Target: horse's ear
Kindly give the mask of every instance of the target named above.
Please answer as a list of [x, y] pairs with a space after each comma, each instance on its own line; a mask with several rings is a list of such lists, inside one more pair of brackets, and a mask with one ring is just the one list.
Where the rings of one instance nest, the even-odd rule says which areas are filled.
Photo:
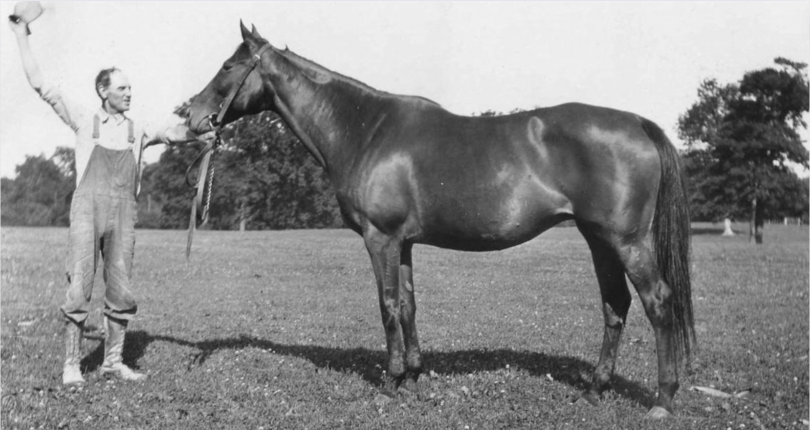
[[252, 35], [244, 25], [242, 21], [240, 19], [240, 28], [243, 39], [243, 41], [247, 41], [248, 39], [252, 38]]
[[251, 33], [254, 38], [258, 39], [262, 39], [261, 35], [258, 32], [255, 26], [256, 25], [252, 25]]

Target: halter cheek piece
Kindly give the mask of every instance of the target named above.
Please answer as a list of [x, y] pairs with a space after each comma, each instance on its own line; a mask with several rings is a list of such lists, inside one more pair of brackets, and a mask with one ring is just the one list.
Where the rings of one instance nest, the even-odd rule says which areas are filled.
[[218, 135], [222, 126], [222, 122], [236, 95], [248, 77], [260, 62], [261, 58], [264, 54], [271, 46], [267, 44], [260, 49], [257, 53], [252, 56], [248, 67], [239, 81], [239, 84], [232, 89], [228, 95], [220, 105], [220, 110], [217, 114], [213, 113], [208, 116], [209, 125], [216, 130]]
[[[221, 143], [222, 122], [236, 95], [250, 75], [259, 63], [263, 55], [271, 46], [267, 44], [251, 57], [250, 61], [241, 78], [221, 104], [219, 112], [210, 114], [206, 117], [211, 127], [215, 132], [215, 139], [206, 145], [187, 169], [186, 175], [186, 182], [189, 187], [195, 188], [189, 225], [189, 231], [186, 254], [186, 258], [189, 259], [194, 230], [196, 226], [196, 214], [198, 206], [202, 206], [202, 198], [206, 187], [205, 180], [208, 176], [208, 191], [206, 203], [201, 213], [202, 222], [200, 226], [207, 224], [210, 205], [214, 171], [211, 157]], [[190, 173], [192, 169], [198, 162], [200, 163], [196, 186], [192, 185], [190, 179]], [[212, 168], [209, 174], [209, 164]]]

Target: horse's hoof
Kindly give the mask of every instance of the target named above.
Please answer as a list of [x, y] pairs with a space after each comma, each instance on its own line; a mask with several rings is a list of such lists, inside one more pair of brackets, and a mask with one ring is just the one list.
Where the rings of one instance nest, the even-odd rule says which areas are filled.
[[413, 393], [417, 393], [418, 391], [418, 385], [416, 381], [412, 378], [405, 378], [402, 382], [398, 387], [400, 391], [404, 390]]
[[391, 383], [386, 383], [381, 387], [379, 389], [379, 394], [386, 396], [392, 399], [396, 398], [398, 390], [395, 384]]
[[574, 402], [580, 404], [586, 403], [593, 406], [598, 406], [598, 396], [593, 393], [589, 392], [585, 392]]
[[390, 397], [395, 398], [400, 384], [400, 381], [387, 375], [383, 375], [381, 378], [380, 392]]
[[648, 412], [645, 418], [658, 420], [665, 419], [669, 418], [673, 416], [669, 411], [664, 408], [659, 406], [655, 406]]
[[400, 387], [397, 392], [399, 398], [406, 401], [415, 399], [419, 399], [419, 393], [416, 391], [409, 390], [402, 387]]
[[395, 397], [392, 397], [386, 393], [380, 392], [375, 398], [373, 402], [378, 408], [382, 408], [389, 403], [393, 401]]
[[380, 388], [380, 389], [377, 395], [378, 398], [382, 398], [379, 396], [384, 396], [389, 398], [390, 399], [395, 399], [397, 398], [397, 394], [396, 390], [390, 390], [386, 388]]

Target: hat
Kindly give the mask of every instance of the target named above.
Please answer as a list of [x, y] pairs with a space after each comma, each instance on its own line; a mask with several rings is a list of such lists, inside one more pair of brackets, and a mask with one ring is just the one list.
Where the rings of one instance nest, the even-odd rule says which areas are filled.
[[23, 22], [28, 24], [37, 19], [42, 13], [43, 9], [39, 1], [23, 1], [15, 4], [13, 15], [9, 16], [9, 19], [15, 22]]

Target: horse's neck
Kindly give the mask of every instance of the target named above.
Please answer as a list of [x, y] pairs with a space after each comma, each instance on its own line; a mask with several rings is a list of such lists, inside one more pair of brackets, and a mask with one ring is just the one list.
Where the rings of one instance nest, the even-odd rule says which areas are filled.
[[360, 144], [368, 140], [368, 135], [374, 132], [373, 127], [384, 112], [384, 94], [350, 78], [342, 76], [312, 62], [289, 52], [281, 53], [277, 52], [274, 61], [275, 70], [270, 75], [271, 82], [276, 94], [276, 105], [280, 113], [302, 141], [327, 170], [354, 152], [346, 146]]

